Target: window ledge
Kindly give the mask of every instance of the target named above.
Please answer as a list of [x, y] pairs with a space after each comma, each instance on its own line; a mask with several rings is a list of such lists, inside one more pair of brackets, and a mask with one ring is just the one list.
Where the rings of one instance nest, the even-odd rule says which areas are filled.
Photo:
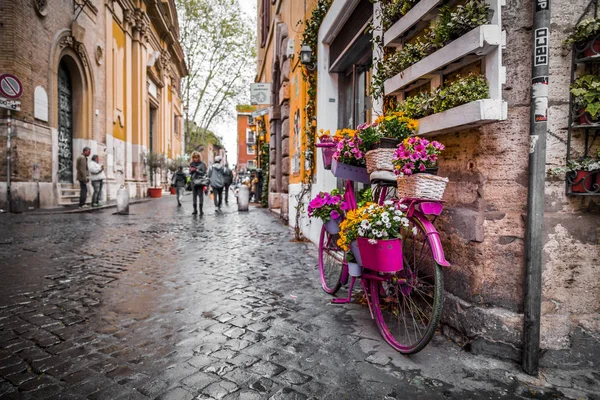
[[502, 35], [501, 28], [497, 25], [483, 25], [476, 28], [457, 39], [386, 81], [384, 85], [386, 94], [389, 95], [399, 93], [404, 88], [413, 82], [421, 78], [431, 78], [433, 74], [437, 71], [459, 59], [470, 54], [474, 54], [478, 56], [482, 56], [489, 53], [500, 45], [502, 41]]
[[384, 34], [384, 46], [398, 45], [401, 43], [400, 38], [412, 27], [423, 20], [429, 21], [431, 18], [424, 18], [442, 2], [442, 0], [421, 0], [407, 13], [389, 28]]
[[432, 136], [444, 133], [448, 133], [469, 128], [474, 128], [486, 124], [507, 119], [507, 103], [502, 100], [484, 99], [465, 104], [440, 113], [435, 114], [419, 119], [419, 130], [418, 135], [426, 136]]

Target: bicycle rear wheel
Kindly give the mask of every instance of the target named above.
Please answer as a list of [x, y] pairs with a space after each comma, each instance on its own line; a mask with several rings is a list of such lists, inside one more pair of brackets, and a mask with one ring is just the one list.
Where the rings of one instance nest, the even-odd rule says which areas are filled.
[[403, 270], [392, 274], [386, 274], [385, 281], [371, 280], [371, 297], [373, 304], [373, 312], [379, 329], [386, 342], [398, 351], [404, 354], [410, 354], [417, 353], [425, 347], [433, 336], [441, 315], [443, 304], [443, 277], [442, 270], [433, 257], [433, 252], [424, 230], [416, 219], [411, 219], [409, 227], [402, 230], [403, 242]]
[[323, 225], [321, 233], [319, 245], [319, 267], [321, 282], [324, 291], [333, 295], [340, 289], [344, 259], [344, 252], [337, 244], [338, 235], [333, 235], [329, 234]]

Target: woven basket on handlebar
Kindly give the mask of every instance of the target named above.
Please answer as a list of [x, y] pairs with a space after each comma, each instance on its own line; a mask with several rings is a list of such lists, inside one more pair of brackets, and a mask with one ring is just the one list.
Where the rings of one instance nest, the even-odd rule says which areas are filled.
[[438, 176], [424, 173], [419, 173], [407, 176], [398, 176], [397, 178], [398, 198], [419, 198], [435, 200], [441, 200], [443, 196], [448, 180], [448, 178]]
[[396, 150], [397, 149], [391, 148], [380, 148], [371, 150], [366, 153], [366, 165], [368, 173], [371, 174], [372, 172], [384, 170], [389, 171], [394, 171], [394, 167], [392, 163], [393, 156]]

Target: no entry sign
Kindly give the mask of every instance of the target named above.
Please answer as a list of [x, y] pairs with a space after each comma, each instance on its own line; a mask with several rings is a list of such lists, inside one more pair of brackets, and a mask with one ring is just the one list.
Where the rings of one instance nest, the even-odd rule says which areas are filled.
[[23, 88], [21, 83], [17, 77], [11, 74], [0, 74], [0, 96], [4, 97], [7, 99], [14, 100], [18, 99], [22, 96], [23, 92]]

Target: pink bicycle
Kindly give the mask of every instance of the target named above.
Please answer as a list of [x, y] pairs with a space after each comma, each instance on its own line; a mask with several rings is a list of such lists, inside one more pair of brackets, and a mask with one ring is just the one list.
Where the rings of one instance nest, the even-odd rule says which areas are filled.
[[[443, 303], [443, 278], [442, 267], [451, 266], [445, 259], [439, 236], [433, 224], [443, 207], [442, 202], [413, 198], [404, 198], [397, 200], [397, 207], [402, 207], [410, 222], [408, 227], [402, 229], [403, 268], [398, 272], [386, 273], [363, 269], [360, 282], [370, 309], [371, 317], [376, 321], [378, 328], [386, 342], [399, 352], [405, 354], [413, 354], [423, 349], [433, 336], [441, 315]], [[319, 267], [322, 286], [325, 292], [334, 295], [350, 280], [347, 298], [335, 298], [331, 301], [338, 304], [350, 302], [356, 277], [350, 276], [344, 251], [337, 246], [338, 234], [332, 235], [323, 227], [321, 233], [319, 247]], [[387, 199], [394, 198], [396, 181], [370, 182], [375, 185], [373, 192], [374, 201], [381, 205]], [[345, 184], [344, 200], [353, 208], [357, 207], [354, 191], [354, 182], [347, 180]]]

